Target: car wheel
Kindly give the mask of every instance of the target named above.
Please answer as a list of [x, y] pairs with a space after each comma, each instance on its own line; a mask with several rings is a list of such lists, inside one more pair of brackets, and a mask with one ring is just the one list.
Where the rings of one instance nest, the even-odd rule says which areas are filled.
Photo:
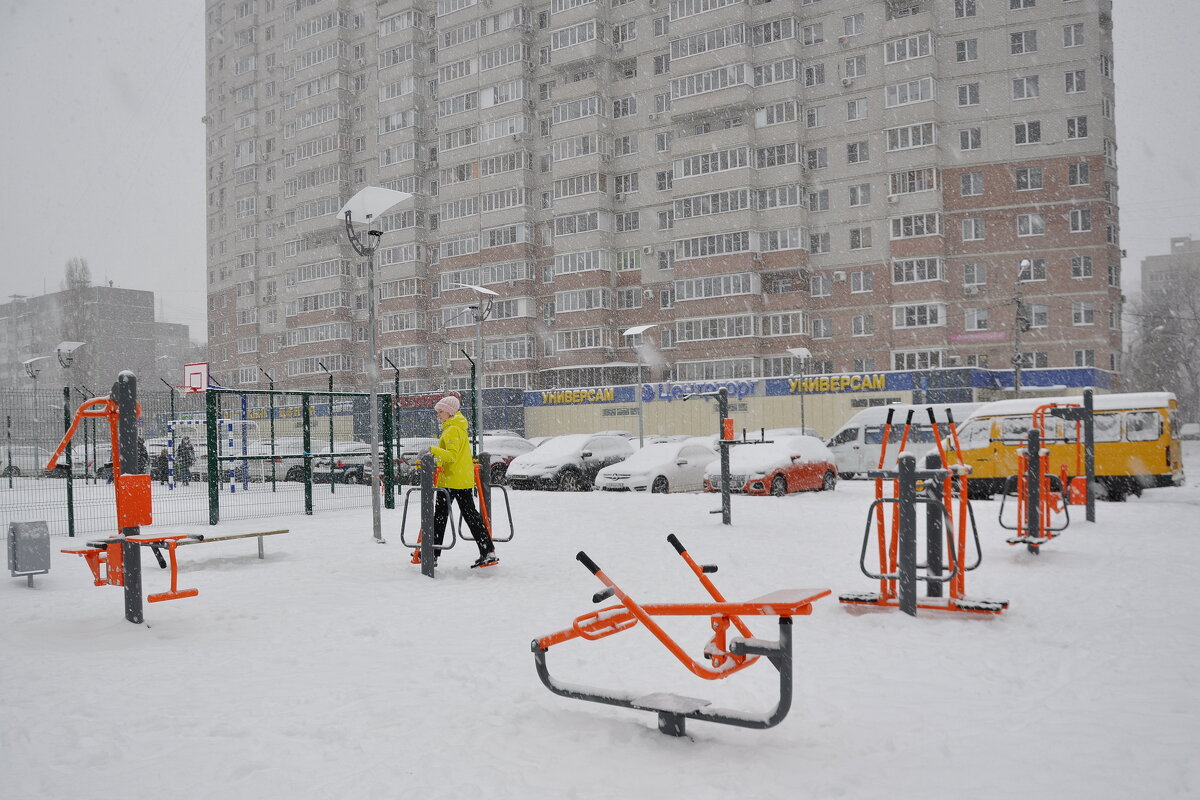
[[664, 476], [657, 476], [652, 483], [651, 490], [652, 493], [669, 493], [670, 489], [668, 479]]
[[840, 477], [845, 480], [850, 480], [855, 477], [855, 473], [851, 472], [840, 472]]
[[771, 487], [771, 494], [777, 497], [781, 497], [787, 495], [787, 483], [786, 478], [782, 475], [778, 475], [772, 480]]
[[835, 473], [831, 471], [827, 471], [824, 476], [821, 489], [824, 491], [832, 491], [836, 488], [837, 478]]
[[288, 468], [285, 478], [286, 481], [292, 481], [299, 482], [304, 480], [303, 468], [299, 466], [293, 466]]
[[582, 478], [577, 472], [569, 470], [565, 472], [560, 476], [559, 483], [559, 491], [568, 492], [583, 491], [587, 488]]
[[20, 469], [16, 466], [10, 465], [4, 469], [3, 476], [6, 477], [20, 477], [21, 473]]
[[490, 469], [490, 483], [494, 486], [504, 485], [505, 483], [507, 470], [505, 465], [501, 464], [493, 464]]

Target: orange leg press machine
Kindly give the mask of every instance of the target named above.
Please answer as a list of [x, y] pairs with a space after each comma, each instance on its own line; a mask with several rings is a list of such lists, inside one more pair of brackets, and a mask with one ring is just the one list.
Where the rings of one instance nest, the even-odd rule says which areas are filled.
[[[717, 567], [697, 564], [674, 534], [667, 537], [714, 602], [659, 604], [639, 604], [617, 586], [582, 550], [576, 558], [606, 586], [592, 597], [595, 604], [615, 596], [620, 602], [576, 618], [569, 628], [533, 640], [531, 645], [540, 679], [551, 692], [569, 698], [658, 713], [658, 729], [667, 735], [684, 736], [686, 718], [757, 729], [770, 728], [780, 723], [789, 712], [792, 699], [792, 617], [811, 614], [813, 602], [831, 594], [829, 589], [797, 589], [777, 591], [746, 602], [727, 602], [708, 577]], [[556, 682], [547, 671], [546, 655], [549, 648], [576, 638], [593, 641], [633, 628], [640, 623], [692, 673], [707, 680], [724, 679], [766, 657], [780, 674], [780, 695], [775, 710], [764, 714], [752, 714], [710, 707], [709, 701], [666, 693], [643, 695]], [[709, 616], [714, 634], [703, 650], [704, 664], [695, 660], [667, 634], [654, 618], [670, 616]], [[741, 616], [768, 615], [778, 616], [779, 639], [775, 642], [754, 638]], [[737, 635], [729, 636], [731, 626]]]
[[138, 624], [143, 622], [141, 547], [150, 547], [163, 567], [160, 549], [168, 549], [171, 570], [171, 586], [169, 591], [147, 596], [146, 601], [153, 602], [196, 596], [198, 589], [177, 589], [178, 573], [176, 548], [181, 540], [191, 540], [196, 537], [182, 536], [149, 537], [140, 535], [140, 526], [152, 524], [151, 476], [139, 473], [139, 447], [136, 421], [141, 412], [136, 400], [136, 378], [131, 371], [123, 371], [113, 386], [111, 396], [87, 400], [77, 410], [71, 425], [47, 466], [51, 470], [70, 442], [81, 419], [88, 417], [108, 419], [111, 434], [117, 523], [120, 533], [117, 537], [87, 543], [88, 549], [61, 551], [83, 556], [92, 572], [95, 585], [123, 586], [125, 590], [125, 616], [128, 621]]

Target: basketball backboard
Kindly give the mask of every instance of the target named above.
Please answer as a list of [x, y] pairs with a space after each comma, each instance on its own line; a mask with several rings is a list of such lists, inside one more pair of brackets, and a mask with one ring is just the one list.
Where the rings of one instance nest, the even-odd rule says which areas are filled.
[[184, 377], [183, 390], [192, 393], [200, 393], [206, 391], [209, 384], [209, 365], [206, 361], [199, 363], [184, 364]]

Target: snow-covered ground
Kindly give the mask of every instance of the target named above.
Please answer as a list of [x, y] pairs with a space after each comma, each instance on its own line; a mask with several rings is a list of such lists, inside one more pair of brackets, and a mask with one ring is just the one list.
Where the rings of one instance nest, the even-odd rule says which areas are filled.
[[[199, 597], [146, 606], [147, 626], [124, 622], [120, 588], [93, 586], [82, 558], [57, 553], [73, 541], [55, 536], [53, 570], [27, 586], [24, 578], [0, 582], [0, 794], [12, 798], [79, 798], [114, 792], [128, 798], [582, 798], [879, 797], [1167, 798], [1200, 795], [1200, 710], [1197, 566], [1200, 562], [1200, 449], [1185, 453], [1193, 486], [1153, 491], [1123, 504], [1099, 504], [1097, 524], [1078, 519], [1037, 557], [1005, 544], [995, 502], [976, 503], [985, 560], [967, 579], [968, 594], [1011, 602], [1002, 617], [850, 611], [835, 600], [838, 593], [875, 589], [857, 569], [871, 484], [842, 481], [835, 492], [733, 500], [733, 526], [721, 526], [715, 496], [511, 493], [516, 539], [500, 547], [500, 567], [470, 571], [471, 542], [445, 554], [435, 581], [422, 577], [399, 540], [399, 510], [384, 513], [388, 544], [374, 543], [367, 508], [185, 528], [156, 526], [148, 532], [225, 533], [288, 527], [292, 533], [266, 539], [266, 561], [258, 561], [253, 539], [182, 548], [181, 586], [199, 588]], [[661, 735], [653, 714], [561, 699], [545, 690], [536, 677], [529, 642], [596, 608], [589, 599], [602, 585], [573, 558], [582, 548], [634, 598], [647, 602], [705, 600], [705, 594], [664, 538], [675, 532], [700, 563], [717, 563], [716, 585], [731, 599], [747, 599], [781, 587], [829, 587], [835, 594], [795, 621], [796, 693], [791, 715], [778, 727], [758, 732], [689, 720], [687, 739]], [[762, 712], [775, 704], [778, 676], [766, 662], [715, 684], [692, 676], [641, 627], [596, 642], [572, 641], [550, 649], [550, 672], [562, 680], [630, 691], [663, 691], [711, 699], [721, 706]], [[666, 626], [695, 656], [709, 636], [707, 619], [675, 619]], [[146, 591], [162, 591], [167, 578], [147, 557]], [[775, 619], [750, 619], [760, 638], [776, 638]]]

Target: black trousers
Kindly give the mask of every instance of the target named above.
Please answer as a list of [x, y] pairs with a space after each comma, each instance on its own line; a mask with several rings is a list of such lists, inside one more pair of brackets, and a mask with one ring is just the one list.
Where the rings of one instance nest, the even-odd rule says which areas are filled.
[[474, 503], [472, 489], [446, 489], [435, 492], [434, 539], [436, 546], [442, 544], [449, 515], [449, 504], [447, 496], [458, 505], [461, 514], [477, 544], [481, 557], [495, 548], [481, 516]]

